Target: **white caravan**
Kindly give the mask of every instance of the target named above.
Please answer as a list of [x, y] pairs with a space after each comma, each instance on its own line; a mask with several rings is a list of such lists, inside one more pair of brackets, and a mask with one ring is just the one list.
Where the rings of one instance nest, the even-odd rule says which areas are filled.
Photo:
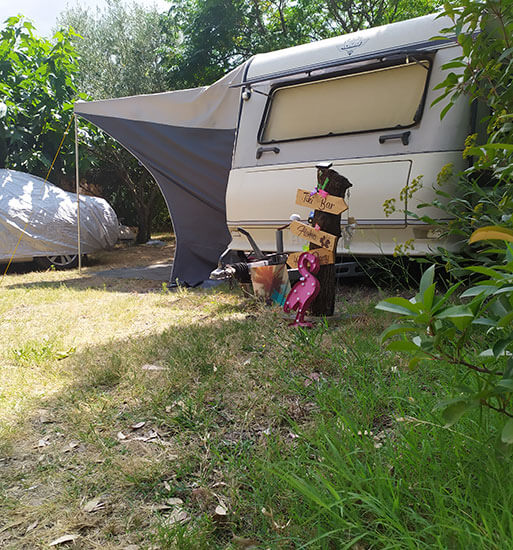
[[[454, 39], [431, 40], [449, 23], [435, 14], [256, 56], [246, 64], [243, 81], [237, 85], [241, 90], [241, 104], [232, 164], [226, 194], [226, 216], [233, 250], [248, 250], [247, 239], [236, 230], [241, 227], [250, 232], [262, 250], [276, 251], [275, 231], [297, 213], [304, 222], [308, 219], [309, 209], [295, 205], [296, 189], [314, 189], [316, 182], [316, 164], [328, 161], [353, 184], [346, 198], [349, 208], [342, 216], [342, 235], [337, 252], [344, 255], [391, 255], [407, 242], [408, 254], [425, 255], [441, 245], [438, 232], [406, 212], [413, 211], [436, 218], [442, 218], [444, 213], [432, 208], [417, 210], [417, 204], [433, 201], [433, 186], [442, 167], [451, 162], [457, 170], [463, 168], [462, 151], [466, 136], [472, 132], [473, 111], [467, 99], [461, 98], [441, 121], [440, 114], [446, 102], [430, 106], [440, 92], [432, 89], [447, 76], [441, 66], [462, 53]], [[305, 242], [285, 230], [284, 251], [300, 251]], [[396, 209], [385, 215], [384, 202], [391, 200]], [[410, 199], [405, 188], [417, 187], [421, 186]]]

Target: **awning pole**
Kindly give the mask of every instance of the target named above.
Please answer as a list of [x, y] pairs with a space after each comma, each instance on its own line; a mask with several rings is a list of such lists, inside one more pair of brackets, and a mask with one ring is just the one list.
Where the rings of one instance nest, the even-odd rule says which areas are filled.
[[79, 275], [81, 272], [82, 263], [81, 246], [80, 218], [80, 199], [79, 176], [79, 160], [78, 137], [78, 123], [77, 116], [75, 113], [75, 144], [76, 184], [77, 206], [77, 220], [78, 258], [78, 267]]

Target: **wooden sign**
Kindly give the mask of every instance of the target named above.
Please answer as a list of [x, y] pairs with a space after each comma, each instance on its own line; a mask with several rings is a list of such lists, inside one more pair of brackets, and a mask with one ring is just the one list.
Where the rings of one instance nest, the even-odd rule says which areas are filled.
[[309, 207], [313, 209], [337, 215], [347, 210], [348, 206], [345, 202], [343, 198], [331, 195], [324, 196], [318, 193], [312, 194], [308, 191], [301, 189], [297, 189], [296, 204]]
[[334, 250], [336, 244], [337, 238], [333, 235], [320, 230], [315, 230], [312, 226], [301, 223], [297, 221], [292, 221], [289, 228], [293, 234], [306, 240], [329, 250]]
[[[322, 248], [318, 248], [320, 249], [309, 250], [309, 253], [315, 256], [318, 260], [320, 265], [328, 265], [334, 263], [334, 254], [332, 251]], [[303, 252], [296, 252], [288, 255], [287, 263], [291, 269], [296, 269], [298, 265], [299, 258]]]

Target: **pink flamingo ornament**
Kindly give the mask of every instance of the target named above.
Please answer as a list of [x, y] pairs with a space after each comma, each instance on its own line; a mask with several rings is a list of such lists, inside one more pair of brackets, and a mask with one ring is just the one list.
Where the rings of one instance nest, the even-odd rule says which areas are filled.
[[303, 252], [298, 259], [298, 270], [301, 276], [299, 281], [293, 287], [287, 297], [284, 306], [284, 312], [287, 313], [292, 310], [297, 309], [297, 314], [295, 319], [291, 326], [312, 328], [312, 323], [305, 321], [304, 318], [306, 311], [319, 292], [320, 288], [320, 283], [314, 276], [319, 270], [320, 265], [317, 257], [309, 252]]

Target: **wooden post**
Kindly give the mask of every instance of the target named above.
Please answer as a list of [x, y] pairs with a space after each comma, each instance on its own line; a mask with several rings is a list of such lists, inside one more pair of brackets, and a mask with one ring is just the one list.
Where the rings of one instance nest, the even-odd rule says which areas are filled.
[[[334, 314], [336, 287], [335, 269], [335, 263], [321, 266], [316, 276], [320, 283], [320, 292], [311, 307], [311, 313], [316, 316], [331, 316]], [[317, 177], [318, 189], [323, 188], [330, 195], [343, 198], [344, 200], [346, 192], [352, 185], [346, 178], [330, 168], [318, 167]], [[336, 254], [336, 246], [341, 235], [340, 223], [341, 219], [341, 214], [333, 214], [315, 209], [312, 224], [315, 228], [317, 224], [321, 230], [335, 236], [336, 241], [334, 250]], [[321, 247], [314, 243], [310, 243], [310, 251]]]

